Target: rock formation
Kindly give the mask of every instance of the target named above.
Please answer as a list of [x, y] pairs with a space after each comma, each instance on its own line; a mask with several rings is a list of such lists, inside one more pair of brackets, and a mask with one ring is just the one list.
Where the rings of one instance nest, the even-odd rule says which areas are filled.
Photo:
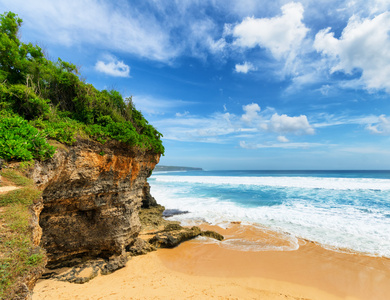
[[157, 206], [157, 203], [155, 199], [150, 193], [150, 186], [148, 182], [146, 181], [144, 185], [143, 190], [142, 208], [151, 208], [149, 207]]
[[[29, 175], [42, 192], [42, 197], [31, 206], [31, 216], [32, 238], [35, 245], [43, 247], [47, 253], [48, 267], [53, 270], [42, 275], [46, 278], [52, 278], [77, 283], [87, 282], [99, 274], [107, 274], [125, 266], [129, 256], [145, 254], [158, 248], [171, 248], [189, 239], [202, 235], [222, 240], [224, 237], [214, 232], [205, 232], [196, 227], [184, 228], [177, 222], [163, 218], [164, 207], [158, 204], [150, 194], [150, 187], [147, 180], [155, 166], [159, 161], [160, 155], [134, 148], [116, 141], [110, 141], [104, 145], [88, 140], [79, 139], [73, 146], [58, 145], [57, 151], [52, 159], [42, 162], [36, 162]], [[21, 284], [20, 295], [25, 295], [20, 299], [27, 299], [37, 278], [42, 274], [42, 270]], [[64, 266], [72, 267], [66, 271], [57, 268]], [[174, 211], [169, 214], [187, 212]]]
[[163, 213], [165, 210], [164, 206], [158, 205], [159, 204], [147, 209], [144, 208], [140, 210], [139, 215], [142, 227], [139, 237], [135, 240], [133, 244], [131, 244], [125, 249], [132, 255], [138, 255], [145, 254], [158, 248], [173, 248], [185, 241], [201, 236], [209, 237], [221, 241], [225, 238], [222, 235], [216, 232], [207, 230], [208, 231], [202, 231], [199, 227], [195, 226], [188, 228], [181, 226], [178, 221], [171, 221], [163, 217]]
[[[48, 258], [48, 267], [56, 267], [76, 263], [85, 258], [119, 256], [123, 254], [126, 246], [133, 243], [139, 232], [141, 227], [138, 216], [138, 211], [144, 198], [150, 200], [149, 189], [146, 180], [155, 166], [159, 161], [160, 155], [137, 149], [116, 141], [110, 141], [104, 145], [88, 140], [78, 140], [75, 145], [68, 147], [59, 147], [53, 158], [44, 162], [37, 162], [31, 176], [42, 193], [42, 203], [37, 205], [41, 211], [39, 217], [39, 224], [42, 230], [41, 246], [46, 249]], [[38, 240], [40, 236], [39, 230], [35, 230], [35, 234]]]

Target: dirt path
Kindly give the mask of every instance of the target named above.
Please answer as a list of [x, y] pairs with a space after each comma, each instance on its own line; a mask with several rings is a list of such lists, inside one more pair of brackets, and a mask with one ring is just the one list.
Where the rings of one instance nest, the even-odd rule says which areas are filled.
[[19, 189], [20, 187], [14, 185], [13, 183], [2, 176], [0, 176], [0, 194], [3, 194], [16, 189]]
[[13, 186], [3, 186], [5, 187], [0, 187], [0, 194], [3, 194], [16, 189], [18, 189], [21, 187]]

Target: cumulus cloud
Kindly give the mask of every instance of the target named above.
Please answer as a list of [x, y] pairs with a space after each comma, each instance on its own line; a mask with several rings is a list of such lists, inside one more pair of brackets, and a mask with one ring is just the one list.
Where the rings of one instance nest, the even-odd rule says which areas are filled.
[[235, 72], [239, 73], [243, 73], [245, 74], [249, 72], [250, 71], [256, 70], [256, 68], [252, 64], [248, 62], [244, 62], [244, 64], [236, 64], [235, 67]]
[[278, 136], [277, 139], [279, 142], [286, 143], [290, 141], [284, 136]]
[[130, 71], [130, 67], [127, 65], [122, 61], [117, 60], [117, 58], [113, 56], [106, 56], [104, 62], [104, 60], [100, 60], [96, 62], [95, 69], [98, 71], [106, 74], [111, 76], [120, 77], [129, 77]]
[[232, 31], [235, 39], [235, 44], [241, 47], [252, 48], [258, 46], [263, 47], [268, 49], [276, 59], [280, 59], [286, 57], [297, 49], [301, 44], [309, 29], [302, 23], [304, 9], [301, 3], [290, 2], [281, 7], [282, 13], [283, 15], [271, 18], [260, 18], [248, 17], [234, 27]]
[[276, 113], [272, 115], [272, 116], [266, 128], [270, 131], [279, 133], [302, 134], [314, 134], [315, 132], [313, 128], [309, 123], [305, 115], [301, 115], [298, 117], [291, 117], [284, 114], [280, 115]]
[[[222, 112], [216, 112], [210, 115], [202, 116], [192, 115], [185, 111], [184, 113], [173, 113], [173, 117], [152, 121], [160, 131], [164, 132], [164, 139], [183, 141], [218, 143], [237, 142], [242, 138], [255, 140], [266, 138], [273, 140], [277, 139], [279, 143], [274, 145], [286, 144], [282, 147], [306, 147], [304, 143], [299, 144], [290, 142], [286, 135], [306, 135], [315, 133], [314, 129], [309, 123], [306, 116], [291, 117], [285, 114], [280, 115], [276, 113], [274, 109], [268, 107], [263, 111], [257, 103], [251, 103], [242, 107], [243, 111], [242, 115], [230, 113], [226, 111]], [[175, 100], [160, 104], [156, 103], [161, 101], [156, 100], [152, 102], [148, 101], [154, 107], [153, 103], [160, 105], [175, 104]], [[240, 146], [250, 148], [254, 145], [245, 143]], [[137, 103], [144, 103], [138, 97], [132, 99], [138, 99]]]
[[378, 122], [375, 124], [368, 124], [366, 127], [366, 129], [370, 131], [373, 134], [390, 135], [390, 118], [386, 118], [386, 116], [385, 115], [381, 115], [380, 117], [379, 115]]
[[261, 109], [259, 105], [256, 103], [251, 103], [253, 104], [244, 105], [243, 107], [244, 113], [241, 118], [244, 121], [248, 123], [252, 123], [255, 120], [259, 118], [258, 112], [259, 113]]
[[[264, 131], [285, 134], [292, 134], [299, 135], [314, 134], [315, 132], [314, 128], [310, 125], [306, 116], [305, 115], [301, 115], [297, 117], [292, 117], [285, 114], [280, 115], [277, 113], [273, 113], [271, 117], [268, 113], [273, 109], [267, 109], [267, 112], [260, 113], [261, 109], [257, 102], [242, 106], [244, 113], [241, 118], [246, 124], [254, 126]], [[278, 139], [283, 142], [287, 139], [283, 136], [280, 136]]]
[[322, 29], [315, 37], [314, 46], [317, 51], [327, 58], [331, 73], [338, 71], [348, 74], [352, 74], [357, 71], [361, 72], [360, 79], [367, 89], [383, 89], [390, 93], [390, 50], [390, 37], [389, 33], [390, 23], [390, 12], [385, 12], [371, 19], [369, 18], [362, 19], [355, 15], [350, 18], [340, 37], [336, 38], [330, 28]]

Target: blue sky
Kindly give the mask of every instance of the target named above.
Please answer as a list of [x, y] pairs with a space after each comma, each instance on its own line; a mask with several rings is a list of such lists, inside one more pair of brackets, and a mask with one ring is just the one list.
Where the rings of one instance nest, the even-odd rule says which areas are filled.
[[100, 89], [117, 89], [126, 97], [133, 95], [134, 104], [158, 130], [163, 133], [166, 152], [160, 164], [201, 167], [205, 169], [390, 169], [390, 2], [386, 0], [255, 1], [251, 0], [223, 1], [178, 0], [174, 1], [118, 1], [74, 0], [61, 1], [41, 0], [0, 0], [0, 10], [16, 12], [24, 21], [21, 31], [21, 40], [39, 44], [53, 61], [59, 57], [80, 67], [82, 77]]

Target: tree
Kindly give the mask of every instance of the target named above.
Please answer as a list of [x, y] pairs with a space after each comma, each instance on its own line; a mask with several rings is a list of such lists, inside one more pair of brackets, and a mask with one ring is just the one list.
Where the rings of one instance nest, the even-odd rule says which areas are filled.
[[22, 19], [18, 18], [16, 14], [9, 11], [8, 13], [0, 14], [0, 82], [7, 81], [12, 84], [19, 83], [24, 83], [26, 80], [27, 69], [31, 68], [33, 60], [39, 60], [43, 58], [43, 53], [40, 47], [34, 46], [30, 43], [26, 44], [21, 43], [18, 37], [19, 29], [22, 23]]

